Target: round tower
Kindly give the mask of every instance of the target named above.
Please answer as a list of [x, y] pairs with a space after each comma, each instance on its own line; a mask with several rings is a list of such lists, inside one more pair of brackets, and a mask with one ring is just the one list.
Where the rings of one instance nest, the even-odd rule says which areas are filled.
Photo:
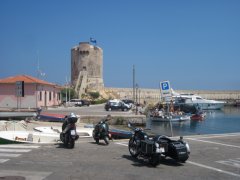
[[99, 47], [91, 45], [89, 42], [80, 42], [78, 46], [73, 47], [71, 50], [71, 79], [72, 85], [76, 86], [81, 86], [82, 88], [86, 88], [96, 90], [102, 89], [104, 85], [103, 82], [103, 50]]

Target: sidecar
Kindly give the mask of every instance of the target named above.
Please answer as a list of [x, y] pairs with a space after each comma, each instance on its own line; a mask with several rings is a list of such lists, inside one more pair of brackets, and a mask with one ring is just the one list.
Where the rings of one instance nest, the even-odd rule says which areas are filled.
[[181, 136], [179, 140], [173, 140], [166, 136], [160, 135], [157, 136], [153, 138], [155, 139], [153, 140], [157, 141], [160, 145], [160, 146], [164, 147], [165, 151], [162, 155], [164, 157], [169, 157], [177, 161], [178, 162], [183, 162], [183, 163], [189, 158], [190, 152], [189, 144], [187, 142], [183, 141], [183, 139]]

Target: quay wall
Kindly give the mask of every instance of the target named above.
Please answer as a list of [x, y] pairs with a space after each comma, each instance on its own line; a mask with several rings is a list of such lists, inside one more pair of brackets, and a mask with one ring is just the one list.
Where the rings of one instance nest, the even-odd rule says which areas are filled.
[[[219, 100], [223, 100], [227, 102], [229, 104], [234, 104], [235, 102], [240, 100], [240, 90], [225, 90], [227, 91], [221, 90], [174, 90], [177, 93], [190, 93], [195, 94], [207, 99]], [[135, 93], [135, 99], [137, 99], [137, 102], [143, 103], [145, 101], [151, 103], [155, 103], [160, 101], [160, 89], [146, 89], [142, 88], [137, 90], [137, 93]], [[133, 99], [133, 88], [106, 88], [105, 86], [105, 91], [108, 92], [112, 93], [117, 94], [118, 98], [121, 99], [125, 99], [125, 98], [129, 99]]]

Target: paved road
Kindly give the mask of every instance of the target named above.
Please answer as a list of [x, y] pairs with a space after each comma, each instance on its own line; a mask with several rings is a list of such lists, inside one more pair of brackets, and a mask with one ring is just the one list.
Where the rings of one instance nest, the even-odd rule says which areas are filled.
[[68, 113], [73, 112], [79, 115], [84, 116], [93, 116], [95, 115], [104, 116], [108, 114], [114, 115], [118, 115], [125, 116], [133, 115], [136, 113], [131, 110], [129, 111], [106, 111], [104, 108], [104, 104], [99, 104], [101, 105], [91, 105], [88, 107], [89, 106], [75, 107], [64, 107], [48, 108], [47, 110], [43, 110], [43, 112], [53, 113], [70, 114]]
[[0, 179], [7, 179], [7, 176], [18, 176], [18, 178], [35, 180], [36, 179], [44, 179], [55, 180], [68, 179], [75, 180], [79, 179], [83, 180], [87, 179], [92, 180], [98, 179], [121, 180], [144, 180], [149, 179], [153, 180], [166, 179], [174, 179], [178, 180], [193, 179], [217, 179], [221, 180], [236, 179], [240, 179], [240, 133], [235, 134], [215, 135], [184, 137], [189, 142], [191, 149], [191, 154], [189, 160], [184, 164], [180, 164], [170, 159], [163, 160], [160, 165], [155, 168], [151, 167], [148, 163], [142, 160], [134, 160], [129, 154], [127, 144], [128, 140], [112, 141], [109, 146], [103, 144], [96, 145], [91, 138], [80, 138], [77, 142], [75, 149], [64, 149], [61, 144], [35, 145], [19, 144], [21, 145], [0, 145]]

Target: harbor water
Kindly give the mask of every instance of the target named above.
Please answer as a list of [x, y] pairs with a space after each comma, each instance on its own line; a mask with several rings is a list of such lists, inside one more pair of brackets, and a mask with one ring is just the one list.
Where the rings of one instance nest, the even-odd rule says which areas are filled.
[[225, 106], [222, 110], [206, 111], [206, 117], [204, 120], [198, 121], [194, 120], [190, 120], [182, 122], [169, 122], [158, 122], [154, 121], [154, 122], [149, 119], [147, 119], [147, 121], [146, 128], [150, 128], [153, 133], [155, 134], [159, 134], [171, 136], [199, 135], [206, 134], [214, 134], [231, 133], [235, 133], [240, 132], [240, 107]]

